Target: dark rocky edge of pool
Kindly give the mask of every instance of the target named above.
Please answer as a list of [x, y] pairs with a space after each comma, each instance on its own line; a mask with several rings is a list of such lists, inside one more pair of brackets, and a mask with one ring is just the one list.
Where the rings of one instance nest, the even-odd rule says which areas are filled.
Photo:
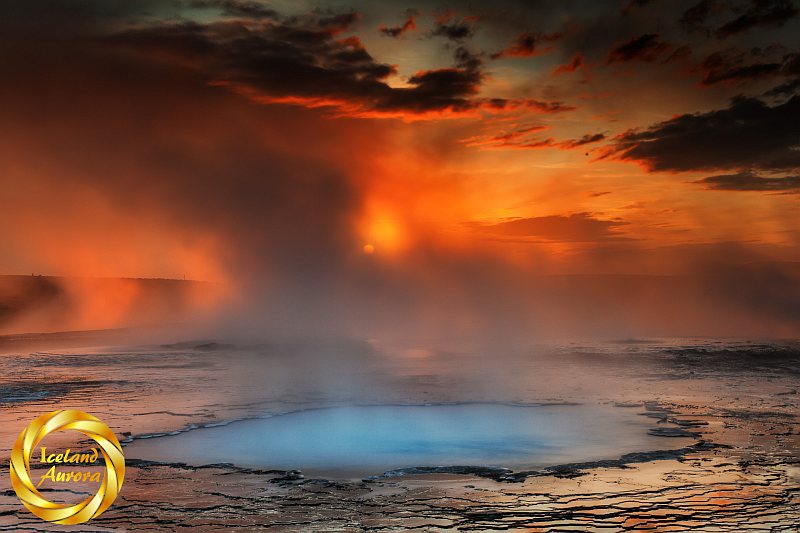
[[[691, 453], [706, 452], [718, 449], [731, 448], [726, 445], [701, 440], [697, 443], [681, 448], [624, 454], [618, 458], [548, 466], [537, 470], [515, 471], [507, 468], [486, 466], [421, 466], [397, 469], [363, 478], [362, 482], [367, 483], [404, 476], [412, 476], [442, 474], [463, 475], [489, 479], [500, 482], [519, 483], [533, 477], [551, 476], [562, 478], [573, 478], [583, 475], [586, 471], [596, 468], [625, 468], [633, 464], [661, 460], [679, 460]], [[196, 466], [181, 462], [165, 462], [141, 459], [129, 459], [125, 461], [128, 467], [145, 469], [156, 467], [165, 467], [190, 471], [213, 470], [224, 470], [232, 473], [265, 476], [273, 483], [322, 482], [331, 481], [325, 478], [316, 478], [306, 479], [300, 470], [263, 469], [243, 467], [230, 463], [216, 463]]]

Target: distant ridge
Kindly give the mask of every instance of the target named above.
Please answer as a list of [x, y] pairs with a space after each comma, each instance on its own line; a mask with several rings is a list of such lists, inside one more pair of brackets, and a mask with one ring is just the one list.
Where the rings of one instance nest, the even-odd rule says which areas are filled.
[[49, 333], [61, 331], [109, 330], [168, 322], [182, 322], [195, 313], [213, 294], [221, 292], [222, 284], [203, 281], [161, 278], [83, 277], [32, 275], [0, 275], [0, 334], [19, 334], [32, 331]]

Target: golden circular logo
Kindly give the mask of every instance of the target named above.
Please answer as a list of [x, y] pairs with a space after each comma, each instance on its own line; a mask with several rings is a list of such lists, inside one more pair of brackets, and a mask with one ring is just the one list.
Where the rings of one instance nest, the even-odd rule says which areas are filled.
[[[10, 466], [10, 475], [13, 488], [24, 506], [37, 516], [47, 521], [62, 524], [77, 524], [85, 522], [102, 514], [115, 500], [123, 484], [125, 465], [121, 444], [109, 427], [92, 415], [76, 410], [57, 410], [38, 417], [22, 431], [12, 448]], [[98, 491], [92, 496], [77, 504], [66, 504], [51, 502], [41, 495], [31, 478], [30, 464], [34, 450], [44, 437], [51, 433], [66, 430], [75, 430], [91, 438], [98, 444], [105, 462], [105, 470]], [[70, 458], [68, 449], [66, 454], [50, 454], [49, 459], [43, 447], [41, 453], [43, 463], [68, 463], [89, 462], [91, 454], [74, 454]], [[77, 479], [81, 474], [69, 472], [66, 477]], [[87, 479], [88, 472], [83, 479]], [[51, 471], [55, 472], [54, 466]]]

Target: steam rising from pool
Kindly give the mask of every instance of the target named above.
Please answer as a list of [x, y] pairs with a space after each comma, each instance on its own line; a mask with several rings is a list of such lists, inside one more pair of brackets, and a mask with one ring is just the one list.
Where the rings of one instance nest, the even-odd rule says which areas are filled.
[[189, 431], [175, 436], [137, 440], [127, 447], [126, 456], [152, 460], [200, 465], [226, 462], [242, 466], [281, 469], [296, 469], [323, 474], [343, 474], [364, 475], [413, 466], [499, 466], [517, 468], [614, 458], [628, 452], [664, 449], [664, 439], [647, 434], [653, 423], [633, 410], [599, 405], [562, 405], [456, 404], [452, 405], [358, 406], [313, 409]]

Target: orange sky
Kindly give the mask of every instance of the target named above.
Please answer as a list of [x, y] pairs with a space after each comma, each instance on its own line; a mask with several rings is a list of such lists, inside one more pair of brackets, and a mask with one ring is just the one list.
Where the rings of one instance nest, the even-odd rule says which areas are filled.
[[790, 85], [799, 76], [797, 19], [790, 8], [742, 0], [701, 14], [691, 0], [679, 9], [656, 2], [621, 2], [614, 7], [578, 2], [538, 7], [510, 0], [478, 9], [462, 4], [372, 2], [316, 7], [297, 2], [206, 1], [190, 3], [147, 1], [136, 7], [115, 3], [17, 3], [1, 24], [9, 44], [0, 51], [7, 71], [0, 92], [5, 108], [1, 125], [0, 272], [62, 275], [188, 278], [222, 282], [242, 293], [269, 294], [261, 300], [307, 302], [322, 317], [333, 298], [364, 298], [363, 287], [424, 294], [463, 292], [460, 285], [493, 287], [497, 276], [506, 291], [528, 276], [572, 274], [685, 274], [800, 261], [800, 213], [796, 127], [800, 102]]

